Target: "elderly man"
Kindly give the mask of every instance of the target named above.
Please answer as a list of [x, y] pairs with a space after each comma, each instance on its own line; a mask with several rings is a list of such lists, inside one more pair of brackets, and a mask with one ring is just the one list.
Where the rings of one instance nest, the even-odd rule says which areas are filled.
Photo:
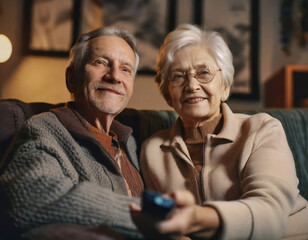
[[115, 116], [125, 108], [132, 94], [134, 80], [139, 59], [134, 38], [126, 31], [110, 28], [101, 28], [81, 36], [70, 52], [70, 63], [66, 73], [66, 81], [68, 90], [72, 93], [74, 100], [63, 107], [41, 114], [30, 119], [16, 138], [2, 165], [0, 183], [9, 197], [11, 206], [10, 215], [21, 233], [33, 233], [34, 229], [51, 229], [45, 226], [62, 223], [74, 224], [68, 226], [97, 226], [98, 233], [100, 226], [114, 230], [127, 237], [136, 238], [140, 236], [130, 218], [128, 205], [133, 202], [138, 203], [138, 198], [143, 190], [143, 184], [140, 176], [135, 142], [131, 134], [132, 129], [114, 120]]

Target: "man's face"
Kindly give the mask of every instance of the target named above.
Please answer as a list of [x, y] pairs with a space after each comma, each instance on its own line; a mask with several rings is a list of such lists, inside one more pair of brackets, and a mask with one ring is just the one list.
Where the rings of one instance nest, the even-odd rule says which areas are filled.
[[100, 36], [89, 41], [90, 57], [84, 68], [83, 101], [90, 107], [92, 111], [102, 114], [113, 115], [117, 114], [125, 108], [133, 92], [135, 60], [135, 55], [132, 49], [122, 38], [114, 36]]

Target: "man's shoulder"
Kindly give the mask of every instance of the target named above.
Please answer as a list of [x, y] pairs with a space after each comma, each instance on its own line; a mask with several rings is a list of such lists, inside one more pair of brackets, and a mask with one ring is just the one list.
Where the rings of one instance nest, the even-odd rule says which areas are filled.
[[26, 121], [24, 125], [20, 130], [21, 136], [28, 138], [39, 137], [39, 138], [44, 137], [50, 137], [58, 135], [62, 135], [57, 133], [63, 132], [63, 127], [55, 115], [51, 112], [45, 112], [33, 116]]
[[50, 112], [45, 112], [37, 114], [33, 116], [26, 121], [26, 125], [30, 126], [34, 125], [38, 125], [50, 122], [53, 123], [54, 123], [58, 120], [57, 119], [56, 115], [52, 112], [48, 111]]
[[[44, 129], [51, 132], [55, 130], [59, 131], [62, 128], [66, 128], [60, 120], [56, 113], [53, 110], [50, 111], [41, 113], [35, 115], [28, 119], [25, 123], [24, 128], [30, 130], [42, 130]], [[59, 109], [54, 109], [57, 110]]]

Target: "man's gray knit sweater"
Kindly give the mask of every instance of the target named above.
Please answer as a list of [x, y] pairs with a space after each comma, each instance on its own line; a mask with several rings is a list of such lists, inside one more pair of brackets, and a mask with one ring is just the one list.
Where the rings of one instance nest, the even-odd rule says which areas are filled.
[[[85, 225], [99, 226], [104, 225], [116, 230], [127, 236], [134, 238], [140, 236], [135, 227], [130, 217], [128, 204], [132, 202], [139, 203], [138, 199], [128, 197], [124, 179], [110, 154], [101, 145], [86, 129], [72, 109], [66, 107], [53, 110], [51, 112], [43, 113], [30, 119], [15, 138], [9, 152], [3, 160], [0, 178], [0, 186], [4, 188], [10, 199], [11, 205], [10, 213], [18, 227], [25, 231], [48, 224], [61, 223], [71, 223]], [[139, 170], [135, 141], [131, 134], [131, 128], [114, 121], [110, 129], [117, 134], [120, 143], [126, 151], [129, 158], [135, 167]]]

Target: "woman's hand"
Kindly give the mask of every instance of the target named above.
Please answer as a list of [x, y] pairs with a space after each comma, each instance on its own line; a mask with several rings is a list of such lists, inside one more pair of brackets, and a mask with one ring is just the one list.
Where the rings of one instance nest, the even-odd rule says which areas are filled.
[[203, 207], [196, 205], [194, 197], [189, 191], [181, 190], [165, 194], [175, 200], [175, 208], [171, 215], [168, 219], [158, 219], [141, 212], [140, 208], [134, 204], [130, 205], [132, 218], [138, 228], [146, 237], [154, 239], [181, 239], [179, 240], [190, 239], [188, 235], [192, 236], [196, 234], [201, 235], [204, 237], [210, 237], [214, 235], [219, 225], [219, 220], [217, 212], [213, 208], [207, 207]]

